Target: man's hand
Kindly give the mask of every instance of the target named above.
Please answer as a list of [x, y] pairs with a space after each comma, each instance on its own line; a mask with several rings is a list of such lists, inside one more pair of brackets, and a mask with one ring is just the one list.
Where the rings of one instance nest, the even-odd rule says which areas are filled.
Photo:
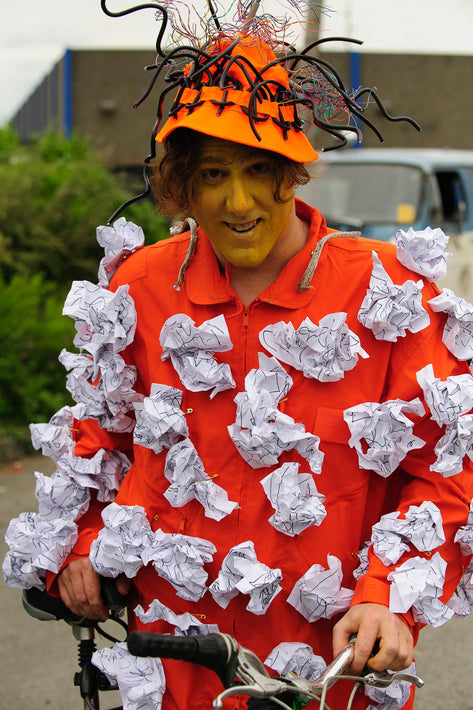
[[[74, 614], [95, 620], [106, 620], [109, 615], [101, 596], [100, 577], [93, 568], [88, 557], [84, 557], [73, 561], [66, 566], [58, 576], [58, 586], [61, 599]], [[126, 596], [131, 585], [131, 580], [127, 579], [123, 574], [117, 578], [117, 589], [121, 594]]]
[[[333, 636], [333, 648], [335, 656], [347, 644], [352, 634], [357, 634], [354, 660], [351, 666], [351, 672], [359, 675], [369, 660], [369, 665], [373, 670], [382, 671], [388, 669], [395, 671], [399, 671], [408, 667], [413, 662], [413, 638], [410, 630], [401, 617], [391, 612], [386, 606], [372, 603], [365, 603], [353, 606], [334, 627]], [[379, 651], [370, 659], [375, 640], [379, 640]]]

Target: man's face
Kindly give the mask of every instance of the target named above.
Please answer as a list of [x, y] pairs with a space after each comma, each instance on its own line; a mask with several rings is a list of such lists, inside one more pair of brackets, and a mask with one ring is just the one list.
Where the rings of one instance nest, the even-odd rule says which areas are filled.
[[209, 238], [221, 263], [230, 263], [238, 267], [251, 268], [260, 265], [275, 247], [279, 249], [284, 241], [294, 210], [294, 198], [292, 184], [282, 184], [279, 192], [282, 202], [277, 202], [274, 196], [276, 185], [274, 171], [274, 157], [271, 153], [228, 141], [209, 137], [204, 140], [201, 157], [197, 170], [191, 202], [192, 214]]

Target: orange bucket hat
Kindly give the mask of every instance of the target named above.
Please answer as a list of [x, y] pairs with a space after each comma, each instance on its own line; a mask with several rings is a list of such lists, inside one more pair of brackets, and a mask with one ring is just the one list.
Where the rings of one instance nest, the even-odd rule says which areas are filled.
[[[316, 160], [318, 155], [302, 130], [303, 125], [298, 115], [296, 106], [289, 103], [292, 96], [287, 72], [278, 62], [273, 50], [264, 42], [242, 35], [233, 43], [217, 43], [208, 50], [210, 57], [224, 55], [225, 61], [218, 71], [213, 67], [207, 72], [206, 83], [197, 80], [179, 91], [167, 121], [155, 137], [158, 143], [164, 142], [167, 136], [177, 128], [184, 127], [215, 137], [279, 153], [296, 162], [310, 162]], [[187, 69], [191, 76], [199, 67], [188, 65]]]

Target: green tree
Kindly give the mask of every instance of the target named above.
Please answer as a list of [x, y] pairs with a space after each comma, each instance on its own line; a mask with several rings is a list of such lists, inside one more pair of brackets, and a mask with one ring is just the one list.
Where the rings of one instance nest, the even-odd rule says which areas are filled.
[[[96, 227], [105, 223], [118, 206], [131, 197], [117, 177], [107, 170], [90, 150], [86, 140], [78, 137], [66, 139], [55, 134], [46, 134], [35, 138], [29, 146], [21, 146], [12, 129], [0, 129], [0, 257], [0, 268], [7, 280], [14, 275], [43, 274], [48, 281], [65, 284], [77, 279], [96, 280], [98, 262], [104, 254], [96, 241]], [[143, 227], [148, 244], [168, 235], [166, 221], [157, 216], [151, 201], [142, 201], [128, 208], [124, 216]]]
[[[73, 322], [62, 315], [63, 302], [73, 279], [86, 279], [96, 283], [98, 266], [104, 250], [96, 242], [96, 227], [105, 222], [121, 204], [132, 196], [116, 176], [109, 172], [91, 152], [86, 140], [75, 137], [69, 140], [53, 134], [39, 136], [28, 145], [22, 145], [14, 130], [0, 128], [0, 300], [0, 415], [0, 436], [7, 434], [27, 441], [29, 421], [48, 421], [54, 412], [71, 400], [65, 388], [65, 371], [58, 361], [58, 354], [63, 347], [71, 349], [74, 332]], [[147, 244], [166, 237], [168, 233], [166, 222], [157, 215], [150, 201], [141, 201], [127, 209], [123, 216], [144, 228]]]
[[9, 434], [24, 440], [28, 439], [27, 424], [31, 421], [48, 421], [51, 415], [70, 400], [65, 388], [65, 371], [58, 362], [58, 355], [61, 348], [70, 346], [74, 333], [72, 320], [61, 315], [64, 293], [53, 284], [45, 282], [41, 274], [30, 277], [15, 275], [8, 283], [0, 277], [0, 341], [4, 345], [0, 350], [0, 433]]

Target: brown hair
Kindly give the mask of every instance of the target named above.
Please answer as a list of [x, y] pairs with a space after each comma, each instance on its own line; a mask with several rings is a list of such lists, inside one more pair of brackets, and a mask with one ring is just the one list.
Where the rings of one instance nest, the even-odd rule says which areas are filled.
[[[200, 160], [203, 142], [207, 136], [201, 133], [185, 128], [177, 128], [166, 138], [164, 146], [164, 155], [154, 163], [151, 183], [154, 197], [160, 213], [172, 217], [180, 215], [189, 217], [195, 183], [195, 173]], [[274, 168], [275, 188], [274, 196], [276, 201], [281, 202], [280, 189], [283, 183], [287, 180], [294, 186], [306, 184], [311, 178], [305, 164], [293, 161], [286, 157], [271, 151], [265, 151], [271, 156]]]

